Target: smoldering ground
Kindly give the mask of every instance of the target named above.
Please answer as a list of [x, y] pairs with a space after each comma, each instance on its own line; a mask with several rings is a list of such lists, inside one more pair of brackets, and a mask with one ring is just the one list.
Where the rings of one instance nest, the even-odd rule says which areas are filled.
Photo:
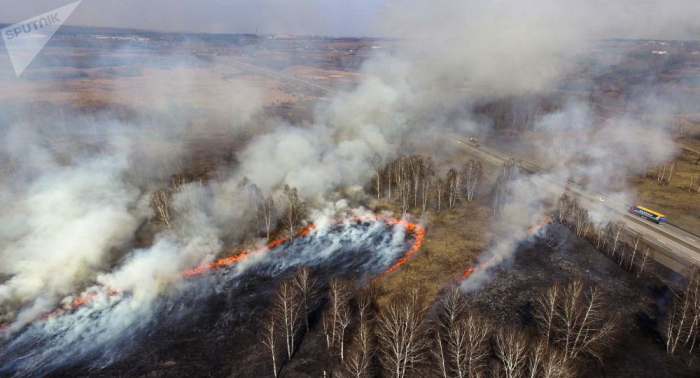
[[[99, 282], [134, 291], [145, 279], [142, 301], [129, 302], [143, 311], [139, 320], [147, 323], [156, 318], [149, 303], [162, 303], [158, 293], [168, 293], [167, 283], [183, 269], [214, 260], [226, 242], [234, 244], [245, 236], [249, 204], [239, 184], [246, 177], [260, 187], [265, 195], [278, 195], [285, 184], [295, 186], [313, 208], [325, 208], [327, 200], [351, 186], [362, 185], [373, 175], [371, 160], [377, 156], [385, 161], [396, 155], [411, 152], [411, 143], [432, 131], [454, 126], [465, 132], [491, 132], [492, 122], [474, 114], [475, 104], [514, 96], [547, 93], [571, 72], [577, 52], [590, 46], [589, 38], [603, 37], [619, 29], [614, 22], [628, 11], [614, 7], [593, 26], [569, 21], [581, 14], [600, 14], [594, 7], [575, 0], [556, 6], [540, 0], [532, 8], [506, 7], [507, 2], [465, 4], [445, 0], [424, 13], [425, 6], [414, 2], [401, 4], [402, 12], [388, 12], [382, 22], [410, 38], [395, 56], [371, 58], [362, 68], [363, 79], [355, 89], [316, 105], [313, 120], [306, 125], [261, 116], [260, 91], [249, 84], [211, 94], [199, 86], [197, 73], [179, 71], [172, 75], [173, 88], [143, 79], [138, 90], [123, 90], [131, 82], [117, 81], [105, 103], [138, 94], [144, 103], [133, 122], [116, 122], [109, 116], [88, 119], [91, 129], [63, 127], [77, 142], [68, 144], [68, 150], [57, 150], [54, 123], [49, 116], [41, 121], [49, 127], [33, 132], [22, 123], [23, 116], [35, 121], [27, 97], [20, 101], [19, 117], [4, 125], [2, 156], [13, 176], [0, 187], [0, 214], [7, 227], [0, 231], [0, 256], [5, 280], [0, 287], [0, 301], [4, 323], [12, 323], [15, 332], [37, 316], [71, 300], [71, 295]], [[162, 149], [150, 143], [159, 138], [179, 142], [195, 131], [207, 136], [207, 130], [188, 130], [188, 122], [175, 123], [176, 132], [148, 116], [151, 103], [162, 111], [177, 111], [177, 118], [187, 121], [199, 114], [169, 98], [174, 93], [193, 93], [193, 101], [202, 104], [222, 98], [232, 99], [231, 120], [223, 135], [237, 135], [253, 123], [245, 147], [234, 152], [238, 165], [217, 170], [221, 179], [187, 184], [184, 192], [173, 195], [173, 207], [180, 215], [175, 228], [158, 232], [151, 247], [134, 249], [134, 235], [153, 214], [148, 202], [155, 191], [168, 185], [168, 179], [182, 168], [184, 151], [164, 143]], [[556, 137], [575, 131], [586, 140], [568, 151], [556, 173], [563, 176], [592, 181], [623, 196], [634, 196], [619, 184], [627, 169], [640, 170], [640, 138], [634, 137], [639, 119], [629, 114], [590, 128], [597, 115], [587, 104], [573, 101], [557, 113], [537, 119], [541, 131]], [[509, 216], [495, 226], [502, 230], [524, 230], [547, 209], [540, 204], [550, 197], [535, 178], [524, 178], [516, 182], [505, 213], [529, 216]], [[659, 143], [654, 145], [653, 162], [663, 161], [674, 155], [665, 125], [655, 125]], [[664, 13], [678, 18], [673, 30], [693, 29], [687, 7], [681, 16], [678, 12]], [[627, 17], [625, 22], [639, 32], [646, 17]], [[138, 331], [144, 327], [127, 319], [110, 321]], [[85, 130], [90, 130], [103, 142], [91, 143]], [[40, 360], [51, 366], [57, 357], [53, 354]], [[117, 340], [109, 339], [95, 345], [98, 350]], [[178, 67], [179, 55], [170, 55], [171, 65]], [[213, 66], [225, 64], [212, 57], [207, 64]], [[17, 350], [36, 344], [17, 342]], [[65, 326], [80, 329], [80, 321]], [[74, 124], [73, 116], [60, 125]], [[514, 248], [507, 248], [500, 255], [507, 256]], [[222, 134], [210, 133], [211, 140]], [[126, 310], [110, 314], [126, 315]], [[129, 51], [110, 50], [109, 54]], [[466, 14], [472, 22], [463, 22]]]
[[[327, 224], [271, 250], [253, 254], [236, 264], [183, 280], [170, 277], [174, 281], [168, 286], [151, 278], [134, 275], [146, 271], [150, 273], [171, 269], [164, 261], [171, 261], [179, 248], [170, 241], [158, 243], [148, 251], [135, 251], [123, 265], [98, 280], [103, 284], [85, 291], [91, 298], [84, 305], [29, 325], [3, 346], [0, 356], [3, 374], [38, 375], [75, 367], [101, 369], [121, 359], [134, 358], [141, 362], [170, 349], [165, 343], [145, 353], [150, 357], [144, 358], [142, 348], [148, 350], [152, 342], [161, 343], [172, 332], [194, 330], [208, 334], [207, 341], [231, 337], [231, 331], [257, 320], [252, 314], [263, 311], [276, 281], [302, 266], [310, 267], [323, 283], [333, 277], [363, 277], [357, 285], [364, 284], [387, 268], [408, 249], [413, 242], [403, 226], [373, 219], [364, 221], [349, 219], [338, 223]], [[131, 279], [135, 286], [125, 286]], [[143, 265], [152, 265], [146, 270]]]

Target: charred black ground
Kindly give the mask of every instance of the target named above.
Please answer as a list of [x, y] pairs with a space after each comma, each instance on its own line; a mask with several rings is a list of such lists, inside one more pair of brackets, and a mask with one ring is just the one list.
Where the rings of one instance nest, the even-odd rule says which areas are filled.
[[[379, 275], [405, 253], [413, 243], [412, 236], [401, 226], [375, 221], [371, 222], [350, 222], [334, 225], [326, 230], [290, 241], [270, 251], [257, 262], [241, 271], [235, 265], [193, 278], [184, 290], [168, 292], [156, 301], [153, 320], [121, 336], [102, 348], [91, 350], [79, 350], [86, 339], [79, 339], [56, 348], [60, 332], [55, 335], [30, 326], [4, 345], [0, 351], [0, 376], [32, 376], [45, 375], [55, 377], [96, 376], [230, 376], [235, 372], [236, 376], [262, 376], [268, 373], [264, 355], [259, 346], [258, 323], [266, 309], [277, 282], [302, 265], [309, 266], [315, 276], [324, 284], [334, 277], [356, 278], [358, 285], [366, 284], [371, 278]], [[56, 347], [55, 351], [39, 359], [36, 354], [50, 347]], [[91, 314], [91, 320], [98, 321], [101, 313]]]
[[584, 370], [581, 375], [585, 377], [697, 377], [700, 373], [696, 360], [691, 368], [686, 356], [670, 356], [666, 353], [662, 335], [665, 310], [672, 296], [669, 284], [678, 279], [677, 275], [654, 262], [640, 278], [626, 271], [588, 243], [578, 238], [562, 225], [550, 224], [547, 230], [548, 237], [521, 245], [511, 265], [493, 273], [494, 278], [483, 288], [468, 295], [471, 309], [498, 324], [521, 326], [535, 333], [533, 318], [534, 299], [554, 282], [565, 283], [574, 278], [581, 278], [590, 285], [596, 284], [602, 287], [608, 299], [610, 313], [620, 313], [621, 325], [615, 346], [609, 350], [603, 361], [590, 360], [582, 364]]

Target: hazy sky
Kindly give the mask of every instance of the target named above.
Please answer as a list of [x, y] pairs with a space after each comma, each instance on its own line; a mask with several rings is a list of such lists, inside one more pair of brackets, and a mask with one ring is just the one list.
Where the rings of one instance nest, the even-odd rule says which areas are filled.
[[[176, 31], [226, 33], [255, 32], [256, 27], [260, 33], [275, 33], [364, 36], [369, 30], [369, 25], [374, 22], [383, 0], [183, 0], [84, 0], [69, 20], [68, 24]], [[0, 11], [0, 23], [13, 23], [26, 19], [72, 2], [71, 0], [2, 0]]]
[[[700, 39], [700, 23], [696, 20], [700, 12], [700, 0], [551, 0], [535, 1], [513, 0], [84, 0], [69, 20], [69, 25], [103, 26], [171, 31], [226, 33], [243, 33], [248, 32], [302, 34], [348, 36], [404, 36], [418, 30], [423, 34], [442, 27], [443, 19], [451, 19], [452, 24], [466, 24], [485, 21], [472, 10], [488, 10], [489, 18], [498, 17], [498, 9], [505, 12], [514, 8], [522, 8], [526, 12], [543, 14], [545, 23], [556, 22], [580, 24], [580, 29], [591, 29], [591, 38], [609, 37], [638, 38]], [[0, 23], [14, 23], [70, 3], [72, 0], [2, 0], [0, 11]]]

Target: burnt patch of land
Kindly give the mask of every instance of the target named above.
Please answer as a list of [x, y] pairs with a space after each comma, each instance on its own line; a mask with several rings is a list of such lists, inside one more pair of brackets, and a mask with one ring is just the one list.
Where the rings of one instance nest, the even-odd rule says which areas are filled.
[[679, 279], [676, 274], [655, 263], [650, 264], [640, 278], [626, 271], [587, 242], [578, 238], [562, 225], [551, 224], [547, 229], [548, 237], [522, 244], [510, 264], [492, 271], [492, 279], [481, 288], [468, 294], [470, 306], [473, 311], [492, 320], [495, 324], [521, 327], [535, 335], [536, 329], [533, 319], [534, 302], [538, 295], [555, 282], [565, 283], [574, 278], [582, 278], [588, 285], [599, 285], [605, 292], [609, 305], [608, 312], [620, 314], [621, 324], [616, 340], [602, 361], [584, 360], [581, 364], [581, 377], [697, 377], [700, 371], [696, 360], [690, 368], [687, 352], [682, 351], [675, 356], [666, 355], [663, 334], [663, 330], [667, 306], [672, 296], [669, 286]]

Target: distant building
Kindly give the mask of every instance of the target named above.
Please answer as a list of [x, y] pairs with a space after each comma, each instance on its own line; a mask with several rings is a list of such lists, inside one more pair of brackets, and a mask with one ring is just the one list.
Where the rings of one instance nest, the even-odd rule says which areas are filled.
[[652, 54], [662, 55], [666, 55], [667, 53], [667, 51], [662, 51], [654, 50], [656, 51], [652, 51]]

